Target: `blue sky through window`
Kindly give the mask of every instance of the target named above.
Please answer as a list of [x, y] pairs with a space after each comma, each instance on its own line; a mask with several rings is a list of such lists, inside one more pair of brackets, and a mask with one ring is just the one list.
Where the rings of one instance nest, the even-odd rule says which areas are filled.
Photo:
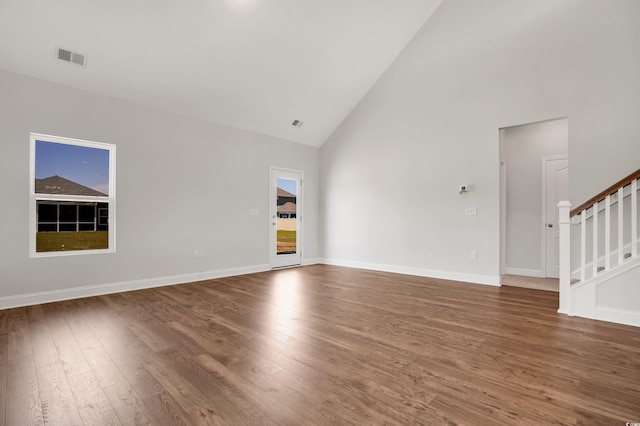
[[292, 194], [297, 195], [296, 192], [296, 180], [289, 179], [283, 178], [278, 178], [277, 181], [277, 186], [282, 189], [291, 193]]
[[35, 177], [41, 179], [57, 175], [87, 187], [109, 194], [109, 150], [97, 148], [36, 140], [35, 145]]

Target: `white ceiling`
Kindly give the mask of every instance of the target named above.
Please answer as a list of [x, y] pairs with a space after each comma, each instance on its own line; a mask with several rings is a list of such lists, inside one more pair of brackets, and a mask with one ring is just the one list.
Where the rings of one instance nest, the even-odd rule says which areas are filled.
[[[0, 68], [119, 98], [313, 146], [320, 146], [369, 90], [443, 0], [66, 0], [0, 0]], [[87, 55], [87, 68], [59, 61], [56, 56], [56, 46]], [[301, 128], [290, 125], [294, 118], [305, 122]]]

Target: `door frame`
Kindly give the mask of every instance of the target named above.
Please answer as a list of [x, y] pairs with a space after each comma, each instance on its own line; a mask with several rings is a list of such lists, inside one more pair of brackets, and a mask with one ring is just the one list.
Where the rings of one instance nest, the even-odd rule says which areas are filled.
[[499, 208], [499, 242], [500, 246], [499, 253], [499, 281], [502, 286], [502, 277], [506, 272], [506, 247], [507, 231], [506, 226], [507, 216], [506, 212], [507, 190], [507, 174], [506, 151], [506, 127], [498, 129], [499, 151]]
[[548, 273], [549, 268], [547, 256], [548, 238], [549, 234], [547, 231], [547, 209], [548, 205], [547, 200], [547, 166], [550, 161], [568, 160], [568, 155], [558, 155], [556, 156], [546, 156], [541, 158], [541, 182], [542, 188], [541, 219], [541, 252], [542, 272], [545, 278], [549, 276]]
[[[560, 120], [567, 120], [568, 127], [569, 116], [558, 116], [560, 117], [551, 118], [544, 120], [507, 125], [497, 129], [498, 149], [499, 154], [497, 163], [499, 182], [499, 257], [498, 268], [500, 276], [500, 283], [502, 283], [502, 276], [508, 273], [507, 263], [506, 259], [507, 249], [507, 201], [508, 196], [507, 191], [507, 171], [508, 167], [507, 158], [508, 143], [507, 130], [511, 128], [538, 124]], [[545, 275], [546, 261], [543, 257], [540, 261], [539, 275], [527, 275], [541, 278]], [[567, 136], [567, 152], [568, 152], [569, 140]], [[545, 243], [547, 239], [543, 239], [540, 243]], [[565, 156], [569, 157], [568, 153]]]
[[[304, 171], [300, 170], [282, 167], [270, 165], [269, 182], [269, 192], [270, 196], [269, 201], [269, 259], [271, 269], [276, 269], [300, 266], [303, 264], [303, 249], [302, 251], [304, 236], [303, 228], [304, 184]], [[299, 263], [283, 266], [277, 264], [277, 253], [276, 249], [277, 243], [277, 226], [273, 224], [277, 222], [277, 206], [275, 201], [277, 196], [276, 189], [274, 182], [275, 176], [283, 174], [297, 175], [298, 182], [296, 198], [296, 217], [297, 221], [296, 228], [296, 251], [300, 259]]]

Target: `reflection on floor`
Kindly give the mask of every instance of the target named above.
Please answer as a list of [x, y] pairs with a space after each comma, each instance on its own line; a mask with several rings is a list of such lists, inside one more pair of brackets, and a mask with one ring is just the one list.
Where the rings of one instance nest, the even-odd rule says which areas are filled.
[[559, 292], [559, 280], [554, 278], [539, 278], [506, 274], [502, 276], [502, 285], [527, 288], [541, 290]]

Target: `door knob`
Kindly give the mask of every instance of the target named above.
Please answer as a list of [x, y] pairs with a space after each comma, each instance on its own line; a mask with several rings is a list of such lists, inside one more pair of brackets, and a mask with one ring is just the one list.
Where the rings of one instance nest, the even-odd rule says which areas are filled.
[[548, 227], [551, 228], [553, 227], [553, 224], [547, 224]]

